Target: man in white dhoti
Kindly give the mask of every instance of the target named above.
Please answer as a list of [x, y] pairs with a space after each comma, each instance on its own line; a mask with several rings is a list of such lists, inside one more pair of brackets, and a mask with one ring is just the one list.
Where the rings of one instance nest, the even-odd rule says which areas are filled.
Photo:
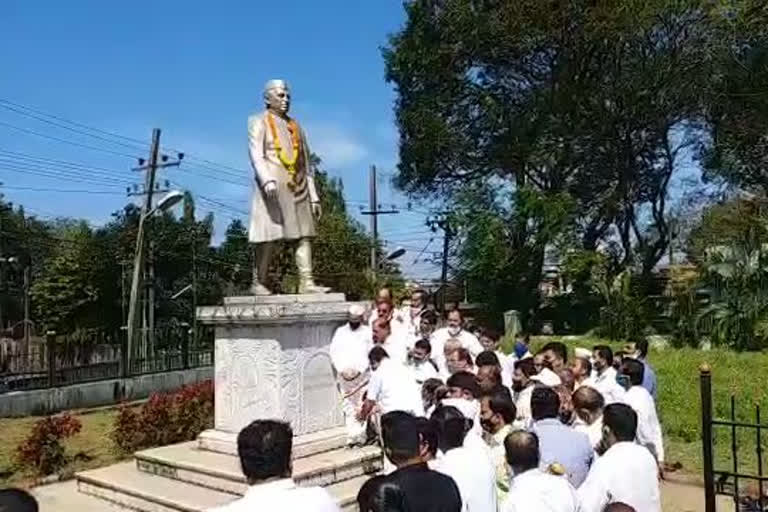
[[602, 512], [609, 503], [623, 503], [632, 507], [637, 512], [661, 512], [660, 494], [656, 461], [648, 450], [634, 442], [638, 423], [637, 415], [628, 405], [616, 403], [606, 406], [603, 415], [603, 439], [601, 443], [607, 450], [595, 461], [586, 479], [578, 490], [582, 512]]
[[282, 80], [269, 80], [265, 86], [264, 93], [265, 111], [248, 118], [248, 136], [249, 154], [255, 177], [254, 190], [252, 197], [249, 231], [249, 242], [256, 244], [256, 253], [251, 291], [256, 295], [268, 295], [272, 293], [266, 286], [268, 267], [277, 242], [283, 240], [298, 241], [295, 257], [299, 275], [299, 293], [324, 293], [329, 289], [315, 284], [312, 269], [311, 239], [316, 236], [315, 219], [321, 215], [320, 200], [315, 185], [309, 147], [306, 135], [295, 120], [288, 116], [291, 97], [287, 83]]
[[244, 495], [227, 505], [210, 510], [210, 512], [249, 512], [255, 510], [278, 510], [312, 512], [341, 512], [334, 499], [325, 489], [318, 487], [298, 487], [292, 478], [292, 453], [293, 431], [287, 423], [273, 420], [256, 420], [241, 431], [237, 439], [238, 450], [242, 470], [249, 486]]
[[368, 370], [368, 353], [372, 344], [372, 336], [370, 328], [362, 323], [365, 310], [361, 305], [351, 305], [348, 314], [348, 322], [336, 330], [332, 339], [330, 347], [330, 355], [332, 364], [336, 373], [339, 389], [342, 396], [342, 404], [347, 432], [347, 446], [365, 443], [366, 423], [357, 419], [357, 413], [360, 409], [369, 375]]

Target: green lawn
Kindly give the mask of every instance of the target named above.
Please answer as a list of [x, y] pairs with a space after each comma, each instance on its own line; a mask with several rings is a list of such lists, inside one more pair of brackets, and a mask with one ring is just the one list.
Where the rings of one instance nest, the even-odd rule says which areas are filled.
[[[651, 350], [648, 360], [656, 370], [659, 386], [658, 409], [665, 437], [666, 459], [669, 463], [681, 462], [684, 472], [700, 473], [702, 468], [701, 425], [701, 411], [699, 369], [703, 363], [709, 364], [712, 372], [713, 410], [716, 418], [729, 419], [731, 395], [736, 397], [736, 417], [738, 421], [755, 422], [755, 405], [760, 405], [762, 410], [762, 425], [768, 423], [768, 353], [738, 353], [728, 350], [716, 349], [705, 351], [687, 348], [681, 349], [667, 348], [662, 350]], [[757, 472], [756, 430], [739, 428], [737, 432], [739, 468], [741, 472]], [[730, 428], [719, 426], [714, 429], [716, 469], [733, 469]], [[533, 346], [539, 347], [549, 340], [559, 339], [568, 345], [570, 351], [576, 346], [590, 349], [597, 344], [609, 344], [615, 349], [623, 348], [624, 343], [607, 343], [603, 340], [591, 337], [564, 337], [534, 338]], [[762, 435], [763, 466], [768, 472], [768, 431]]]
[[[108, 465], [125, 457], [114, 446], [109, 436], [117, 411], [113, 409], [81, 413], [75, 415], [82, 423], [82, 429], [80, 433], [65, 441], [67, 452], [74, 460], [64, 469], [64, 473], [71, 473], [82, 470]], [[19, 470], [15, 464], [15, 454], [16, 448], [30, 432], [34, 422], [41, 418], [36, 417], [0, 419], [0, 487], [10, 485], [27, 486], [35, 482], [34, 475]]]

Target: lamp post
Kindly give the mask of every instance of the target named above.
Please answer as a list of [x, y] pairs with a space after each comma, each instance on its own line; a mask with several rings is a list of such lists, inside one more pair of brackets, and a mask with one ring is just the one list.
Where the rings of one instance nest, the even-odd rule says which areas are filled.
[[183, 193], [175, 190], [170, 192], [161, 199], [154, 208], [141, 215], [139, 222], [131, 288], [127, 326], [126, 355], [124, 358], [126, 366], [125, 373], [130, 372], [137, 327], [137, 315], [139, 307], [139, 291], [141, 286], [145, 255], [145, 245], [144, 241], [145, 231], [145, 222], [154, 215], [159, 212], [165, 211], [171, 208], [180, 202], [183, 198]]

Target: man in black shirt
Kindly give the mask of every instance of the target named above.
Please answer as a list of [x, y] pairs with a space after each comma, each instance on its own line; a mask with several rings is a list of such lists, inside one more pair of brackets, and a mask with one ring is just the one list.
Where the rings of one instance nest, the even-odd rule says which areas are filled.
[[[407, 412], [393, 411], [381, 417], [382, 434], [385, 455], [398, 469], [385, 477], [387, 482], [398, 488], [407, 510], [423, 512], [460, 512], [462, 505], [459, 491], [453, 479], [441, 473], [429, 469], [421, 454], [420, 426], [415, 417]], [[364, 485], [357, 497], [361, 512], [368, 512], [372, 509], [370, 505], [371, 486]]]

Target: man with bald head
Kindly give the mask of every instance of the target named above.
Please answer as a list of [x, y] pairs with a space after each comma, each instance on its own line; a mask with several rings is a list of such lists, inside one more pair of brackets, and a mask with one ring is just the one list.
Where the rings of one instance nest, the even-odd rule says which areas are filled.
[[368, 379], [368, 353], [372, 345], [372, 334], [368, 326], [363, 324], [364, 308], [359, 305], [352, 305], [348, 312], [348, 322], [336, 329], [329, 348], [331, 360], [337, 379], [339, 390], [342, 396], [342, 407], [345, 417], [347, 432], [347, 444], [351, 446], [365, 441], [366, 425], [364, 421], [360, 421], [355, 417], [362, 404], [366, 383]]
[[601, 441], [603, 424], [602, 419], [604, 400], [601, 394], [594, 388], [587, 386], [581, 386], [572, 394], [572, 403], [574, 414], [576, 418], [573, 425], [574, 429], [587, 435], [594, 449]]
[[535, 433], [524, 431], [515, 431], [507, 436], [504, 443], [507, 461], [513, 473], [510, 488], [506, 498], [501, 507], [502, 512], [576, 512], [579, 508], [577, 495], [575, 490], [565, 477], [551, 474], [540, 469], [540, 461], [539, 440]]
[[248, 138], [249, 154], [254, 174], [254, 191], [252, 195], [249, 235], [249, 242], [255, 244], [256, 250], [251, 290], [254, 295], [268, 295], [272, 293], [267, 286], [267, 276], [270, 262], [278, 241], [297, 241], [295, 259], [299, 277], [298, 293], [325, 293], [329, 288], [316, 285], [313, 276], [311, 239], [316, 236], [315, 221], [321, 214], [320, 200], [314, 181], [314, 170], [311, 163], [309, 146], [306, 135], [295, 120], [288, 115], [291, 102], [291, 94], [287, 83], [282, 80], [269, 80], [264, 88], [265, 111], [248, 118]]

